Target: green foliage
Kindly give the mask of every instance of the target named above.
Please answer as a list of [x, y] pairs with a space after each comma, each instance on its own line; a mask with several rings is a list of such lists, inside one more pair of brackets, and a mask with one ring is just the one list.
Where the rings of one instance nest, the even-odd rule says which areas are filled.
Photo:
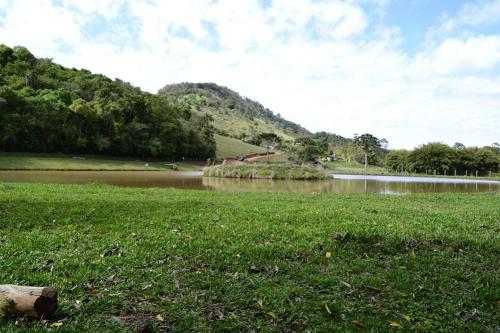
[[409, 157], [410, 157], [410, 152], [406, 150], [394, 150], [385, 155], [384, 162], [384, 167], [390, 170], [401, 172], [410, 171], [412, 168]]
[[50, 59], [36, 59], [26, 48], [18, 47], [12, 49], [0, 44], [0, 150], [12, 151], [84, 153], [130, 156], [171, 157], [187, 157], [204, 159], [215, 155], [215, 142], [213, 136], [213, 129], [208, 121], [195, 125], [189, 121], [191, 111], [163, 96], [157, 96], [146, 93], [118, 79], [113, 81], [101, 75], [96, 75], [84, 70], [69, 69], [53, 63]]
[[214, 117], [214, 125], [217, 130], [218, 134], [235, 137], [246, 141], [258, 145], [257, 138], [259, 134], [273, 132], [285, 139], [289, 140], [296, 137], [310, 134], [306, 129], [277, 115], [257, 102], [245, 97], [240, 96], [239, 94], [225, 87], [219, 86], [213, 83], [182, 83], [165, 86], [158, 94], [168, 96], [176, 100], [190, 108], [194, 117], [198, 117], [208, 113]]
[[[385, 139], [379, 139], [373, 135], [366, 133], [368, 134], [363, 134], [359, 136], [355, 135], [353, 142], [355, 146], [357, 146], [363, 150], [364, 154], [364, 160], [365, 166], [369, 165], [377, 165], [379, 162], [383, 152], [382, 149], [382, 142], [388, 143]], [[359, 159], [358, 162], [362, 162]]]
[[308, 162], [317, 160], [323, 155], [327, 154], [327, 146], [323, 145], [317, 140], [310, 136], [300, 137], [295, 140], [293, 144], [285, 146], [285, 150], [291, 155], [296, 156], [296, 159], [304, 162]]
[[421, 173], [434, 173], [451, 175], [456, 172], [459, 175], [475, 175], [476, 171], [480, 175], [487, 175], [491, 172], [498, 172], [500, 169], [500, 148], [494, 147], [496, 146], [479, 148], [475, 147], [465, 147], [464, 145], [456, 143], [453, 148], [441, 143], [430, 143], [421, 146], [410, 152], [403, 150], [390, 151], [385, 157], [384, 163], [385, 167], [391, 170], [400, 172], [407, 171]]
[[[0, 281], [25, 285], [50, 285], [60, 290], [60, 327], [51, 327], [52, 321], [12, 319], [0, 322], [1, 332], [138, 332], [150, 320], [165, 332], [498, 332], [499, 253], [498, 220], [499, 195], [494, 193], [474, 194], [424, 194], [397, 196], [301, 193], [235, 193], [150, 189], [129, 189], [106, 186], [0, 184]], [[390, 327], [393, 321], [400, 324], [400, 330]], [[121, 318], [121, 325], [112, 316]]]
[[220, 165], [207, 167], [203, 169], [204, 176], [209, 177], [236, 178], [261, 179], [277, 179], [300, 180], [325, 180], [333, 178], [330, 174], [309, 166], [288, 164], [249, 164], [233, 165], [224, 164]]
[[410, 159], [413, 165], [413, 169], [417, 172], [425, 173], [430, 172], [434, 170], [446, 171], [450, 170], [450, 169], [453, 164], [455, 155], [455, 151], [448, 146], [444, 144], [438, 143], [428, 143], [430, 144], [423, 145], [413, 151], [410, 156]]
[[215, 135], [217, 151], [216, 155], [217, 159], [225, 159], [238, 158], [253, 154], [266, 153], [266, 148], [250, 144], [237, 139], [232, 138], [223, 136], [217, 134]]
[[333, 156], [337, 159], [339, 159], [349, 164], [359, 163], [358, 161], [362, 160], [364, 156], [364, 152], [363, 151], [359, 146], [354, 144], [355, 143], [348, 143], [348, 144], [341, 146], [337, 147], [333, 152]]
[[320, 146], [324, 147], [327, 151], [332, 151], [337, 147], [346, 145], [352, 141], [351, 139], [345, 138], [339, 135], [325, 132], [316, 132], [312, 137], [318, 142]]
[[8, 319], [8, 318], [12, 313], [15, 308], [15, 303], [12, 299], [9, 299], [5, 300], [0, 300], [0, 321], [4, 319]]

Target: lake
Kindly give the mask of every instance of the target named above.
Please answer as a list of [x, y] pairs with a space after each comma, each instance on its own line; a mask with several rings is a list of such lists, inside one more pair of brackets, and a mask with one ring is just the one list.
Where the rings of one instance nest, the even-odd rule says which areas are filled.
[[394, 194], [437, 192], [477, 192], [500, 191], [500, 181], [477, 180], [473, 178], [469, 179], [418, 177], [372, 176], [356, 175], [335, 175], [331, 181], [300, 181], [229, 179], [225, 178], [203, 178], [201, 172], [139, 171], [0, 171], [0, 182], [50, 183], [73, 184], [88, 184], [92, 183], [107, 184], [126, 187], [147, 188], [173, 188], [240, 192], [245, 191], [309, 192], [328, 193], [371, 193]]

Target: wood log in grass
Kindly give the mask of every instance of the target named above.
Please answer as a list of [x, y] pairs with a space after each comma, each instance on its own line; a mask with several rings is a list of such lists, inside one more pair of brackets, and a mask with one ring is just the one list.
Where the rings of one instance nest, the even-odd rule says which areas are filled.
[[0, 285], [0, 315], [12, 315], [25, 316], [33, 318], [47, 318], [53, 316], [56, 311], [58, 306], [57, 293], [55, 289], [47, 287], [34, 287], [10, 285]]

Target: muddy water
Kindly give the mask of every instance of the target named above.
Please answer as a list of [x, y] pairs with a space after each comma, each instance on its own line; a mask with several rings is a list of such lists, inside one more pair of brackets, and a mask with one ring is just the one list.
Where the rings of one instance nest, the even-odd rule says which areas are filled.
[[442, 178], [408, 177], [336, 175], [331, 181], [319, 181], [313, 182], [301, 181], [228, 179], [216, 178], [203, 178], [200, 172], [172, 172], [162, 171], [150, 172], [132, 171], [128, 172], [118, 171], [0, 171], [0, 182], [49, 183], [74, 184], [88, 184], [92, 183], [107, 184], [126, 187], [149, 188], [174, 188], [224, 191], [263, 191], [296, 192], [373, 193], [396, 194], [434, 192], [475, 192], [500, 191], [500, 182], [471, 179], [450, 179]]

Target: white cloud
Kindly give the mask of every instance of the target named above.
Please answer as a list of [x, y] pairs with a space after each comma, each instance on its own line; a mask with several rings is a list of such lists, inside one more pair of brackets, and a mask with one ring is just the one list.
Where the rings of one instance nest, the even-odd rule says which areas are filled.
[[2, 22], [4, 27], [0, 31], [0, 40], [4, 43], [11, 45], [25, 45], [37, 50], [41, 51], [47, 56], [50, 51], [57, 53], [58, 44], [65, 42], [73, 44], [79, 42], [80, 38], [80, 27], [76, 19], [63, 8], [52, 6], [50, 0], [44, 1], [18, 1], [12, 2], [4, 19]]
[[446, 38], [452, 34], [461, 34], [470, 35], [470, 29], [485, 26], [490, 26], [500, 22], [500, 0], [492, 0], [488, 1], [478, 1], [465, 3], [460, 9], [456, 15], [452, 16], [445, 14], [440, 23], [435, 26], [431, 27], [427, 33], [426, 40], [428, 45], [433, 45], [442, 38]]
[[[49, 56], [67, 66], [83, 67], [131, 82], [153, 92], [168, 83], [187, 81], [203, 82], [212, 81], [229, 87], [259, 101], [276, 112], [313, 130], [326, 130], [349, 136], [355, 133], [369, 132], [388, 139], [392, 147], [412, 147], [428, 141], [462, 142], [466, 144], [484, 145], [500, 139], [500, 130], [494, 125], [500, 123], [500, 77], [497, 70], [500, 59], [500, 36], [473, 34], [435, 39], [434, 45], [413, 56], [405, 53], [399, 48], [401, 37], [397, 28], [370, 25], [371, 19], [362, 7], [365, 2], [375, 3], [384, 11], [386, 0], [344, 1], [274, 0], [272, 6], [263, 9], [256, 1], [211, 0], [159, 1], [128, 1], [131, 13], [138, 19], [131, 28], [140, 36], [134, 45], [122, 46], [113, 44], [114, 38], [101, 37], [118, 33], [113, 30], [100, 35], [99, 39], [85, 38], [80, 29], [97, 13], [110, 19], [120, 17], [124, 1], [65, 1], [62, 6], [52, 6], [49, 0], [16, 0], [5, 19], [9, 23], [0, 28], [0, 40], [10, 45], [24, 44], [39, 56]], [[61, 41], [69, 44], [73, 52], [62, 52], [59, 48]], [[464, 19], [448, 18], [457, 22]]]
[[421, 53], [417, 55], [415, 63], [419, 70], [428, 69], [433, 69], [428, 73], [432, 75], [439, 74], [469, 74], [478, 71], [493, 70], [500, 62], [500, 36], [479, 36], [467, 38], [463, 40], [454, 38], [445, 39], [440, 45], [431, 51]]

